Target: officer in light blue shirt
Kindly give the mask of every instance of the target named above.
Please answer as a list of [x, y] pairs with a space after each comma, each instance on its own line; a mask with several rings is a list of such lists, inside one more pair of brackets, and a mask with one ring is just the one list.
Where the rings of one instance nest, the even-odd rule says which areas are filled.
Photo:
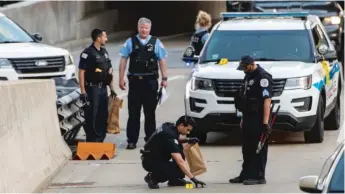
[[209, 36], [209, 32], [208, 31], [212, 24], [211, 21], [211, 16], [207, 13], [203, 11], [199, 11], [196, 22], [196, 30], [192, 36], [191, 39], [191, 45], [195, 50], [195, 55], [200, 55], [200, 53], [205, 43]]
[[150, 35], [151, 25], [151, 21], [147, 18], [140, 18], [138, 22], [138, 34], [126, 40], [120, 51], [121, 58], [119, 72], [119, 86], [122, 90], [126, 90], [126, 84], [124, 80], [124, 76], [127, 62], [129, 58], [129, 64], [127, 77], [129, 81], [128, 102], [128, 110], [129, 116], [127, 124], [127, 143], [128, 141], [127, 149], [135, 149], [138, 140], [140, 129], [140, 121], [141, 107], [143, 106], [145, 118], [145, 136], [144, 140], [147, 141], [156, 128], [155, 109], [156, 111], [159, 85], [158, 81], [159, 75], [159, 68], [162, 76], [161, 87], [166, 87], [167, 83], [166, 62], [167, 52], [162, 43], [158, 38]]

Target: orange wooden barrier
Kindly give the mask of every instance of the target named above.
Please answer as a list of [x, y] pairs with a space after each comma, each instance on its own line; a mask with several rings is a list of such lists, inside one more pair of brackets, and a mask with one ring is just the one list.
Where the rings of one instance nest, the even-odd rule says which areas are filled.
[[112, 143], [106, 143], [88, 142], [79, 142], [77, 146], [77, 150], [76, 154], [73, 159], [76, 160], [108, 160], [114, 157], [116, 150], [116, 145]]

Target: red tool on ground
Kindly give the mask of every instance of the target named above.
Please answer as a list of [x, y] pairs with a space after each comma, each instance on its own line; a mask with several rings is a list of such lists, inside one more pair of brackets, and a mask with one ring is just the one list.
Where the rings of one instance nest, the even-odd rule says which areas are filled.
[[[264, 131], [261, 135], [260, 140], [258, 144], [258, 146], [256, 152], [258, 154], [259, 154], [265, 142], [268, 137]], [[271, 128], [272, 129], [276, 119], [278, 113], [280, 108], [280, 105], [279, 105], [273, 117], [272, 116], [272, 120], [270, 124]], [[273, 109], [275, 104], [273, 102], [271, 109], [270, 113], [271, 112], [272, 115]]]

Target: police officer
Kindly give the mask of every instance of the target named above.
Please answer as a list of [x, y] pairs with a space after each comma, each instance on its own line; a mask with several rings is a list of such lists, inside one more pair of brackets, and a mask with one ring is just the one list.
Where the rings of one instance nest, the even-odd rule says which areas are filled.
[[156, 125], [155, 112], [157, 104], [158, 90], [158, 80], [159, 76], [158, 69], [160, 68], [162, 77], [161, 82], [162, 87], [167, 87], [166, 61], [167, 53], [161, 41], [156, 37], [150, 35], [151, 25], [151, 21], [146, 18], [140, 18], [138, 22], [138, 28], [139, 34], [127, 39], [120, 51], [121, 58], [119, 72], [119, 86], [122, 90], [126, 90], [126, 84], [124, 79], [124, 75], [128, 58], [129, 58], [129, 67], [127, 76], [129, 81], [128, 106], [129, 117], [127, 123], [127, 143], [128, 141], [127, 149], [135, 149], [138, 140], [140, 129], [140, 125], [141, 107], [143, 107], [145, 118], [145, 132], [146, 136], [144, 140], [146, 141], [156, 129]]
[[243, 140], [242, 147], [243, 159], [242, 170], [239, 176], [228, 181], [231, 183], [242, 183], [246, 185], [261, 184], [266, 184], [265, 174], [265, 170], [267, 159], [268, 146], [267, 148], [267, 141], [259, 154], [256, 153], [257, 146], [260, 140], [261, 133], [266, 133], [268, 136], [271, 131], [269, 123], [272, 92], [272, 76], [257, 64], [255, 64], [254, 59], [250, 56], [243, 56], [237, 69], [245, 72], [244, 82], [238, 96], [235, 99], [235, 107], [243, 114], [240, 125], [242, 130]]
[[181, 139], [179, 138], [180, 134], [187, 135], [195, 126], [195, 121], [190, 117], [186, 116], [182, 116], [174, 123], [166, 122], [154, 132], [144, 147], [144, 150], [141, 150], [142, 156], [142, 165], [145, 170], [149, 172], [144, 179], [148, 184], [149, 188], [154, 189], [159, 189], [158, 183], [162, 183], [168, 181], [168, 186], [185, 186], [186, 183], [192, 183], [183, 179], [187, 175], [193, 183], [197, 186], [200, 184], [203, 187], [205, 183], [196, 179], [186, 166], [187, 166], [183, 152], [184, 147], [183, 147], [182, 143], [188, 143], [187, 147], [198, 142], [198, 138], [187, 138]]
[[91, 37], [93, 42], [90, 46], [83, 50], [80, 56], [79, 69], [79, 80], [81, 92], [81, 99], [86, 105], [84, 106], [85, 116], [85, 125], [84, 127], [86, 135], [86, 142], [103, 142], [106, 136], [108, 109], [108, 102], [107, 85], [110, 87], [111, 95], [115, 95], [115, 94], [112, 82], [112, 65], [107, 50], [102, 46], [105, 46], [107, 41], [107, 35], [105, 30], [95, 29], [91, 33]]
[[205, 43], [209, 36], [209, 32], [208, 31], [212, 24], [211, 21], [211, 16], [207, 13], [203, 11], [199, 11], [196, 21], [196, 30], [192, 36], [191, 39], [191, 47], [192, 45], [195, 51], [195, 55], [199, 55]]

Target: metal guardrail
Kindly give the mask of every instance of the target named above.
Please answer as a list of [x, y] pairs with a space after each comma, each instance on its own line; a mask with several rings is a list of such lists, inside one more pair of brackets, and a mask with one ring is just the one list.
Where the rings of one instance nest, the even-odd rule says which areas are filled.
[[70, 146], [75, 146], [78, 140], [84, 141], [81, 139], [77, 139], [78, 134], [80, 134], [82, 128], [85, 122], [83, 109], [84, 105], [79, 99], [80, 95], [80, 89], [78, 83], [76, 79], [71, 79], [67, 80], [63, 78], [54, 78], [55, 82], [57, 95], [57, 102], [56, 100], [58, 118], [61, 132], [61, 134], [66, 142]]

